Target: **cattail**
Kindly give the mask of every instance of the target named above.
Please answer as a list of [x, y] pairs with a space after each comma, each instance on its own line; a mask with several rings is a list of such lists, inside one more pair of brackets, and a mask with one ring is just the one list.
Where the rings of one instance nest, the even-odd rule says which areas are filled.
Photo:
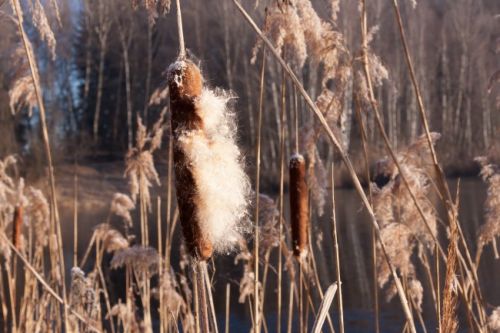
[[[179, 142], [181, 130], [194, 131], [203, 129], [203, 122], [196, 112], [196, 100], [201, 95], [202, 85], [202, 77], [199, 69], [193, 62], [176, 62], [178, 66], [169, 70], [169, 86], [171, 97], [171, 107], [172, 111], [171, 124], [175, 142]], [[213, 252], [213, 244], [202, 234], [200, 226], [196, 216], [196, 207], [195, 202], [196, 190], [194, 177], [191, 170], [188, 165], [188, 158], [179, 144], [174, 144], [174, 154], [173, 154], [175, 166], [176, 186], [179, 208], [179, 212], [183, 233], [189, 252], [194, 256], [204, 259], [210, 258]]]
[[21, 235], [21, 231], [23, 219], [23, 207], [21, 206], [16, 206], [14, 212], [13, 224], [12, 241], [14, 246], [19, 249]]
[[290, 176], [290, 197], [291, 217], [293, 252], [296, 257], [303, 257], [307, 254], [308, 242], [309, 212], [309, 204], [308, 191], [305, 179], [306, 174], [305, 167], [305, 160], [303, 156], [299, 154], [295, 154], [290, 160], [289, 168]]
[[212, 91], [203, 87], [203, 79], [199, 67], [189, 60], [180, 60], [169, 66], [168, 77], [172, 112], [171, 121], [174, 144], [173, 156], [175, 165], [176, 187], [181, 225], [188, 250], [192, 256], [202, 260], [210, 258], [214, 251], [222, 252], [232, 249], [246, 228], [242, 222], [247, 215], [246, 208], [250, 191], [249, 181], [243, 170], [240, 153], [235, 141], [235, 127], [233, 114], [227, 109], [226, 104], [230, 96], [220, 91]]

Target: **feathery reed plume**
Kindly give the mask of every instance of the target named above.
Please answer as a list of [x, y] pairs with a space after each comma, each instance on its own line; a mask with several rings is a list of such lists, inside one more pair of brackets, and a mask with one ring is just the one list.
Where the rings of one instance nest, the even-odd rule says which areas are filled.
[[290, 181], [289, 189], [290, 195], [290, 202], [292, 234], [293, 252], [296, 257], [304, 258], [307, 254], [308, 248], [309, 208], [308, 189], [305, 180], [305, 160], [303, 156], [299, 154], [297, 154], [291, 157], [289, 165]]
[[129, 246], [129, 242], [118, 230], [114, 229], [107, 223], [103, 223], [98, 225], [94, 229], [94, 234], [96, 241], [101, 243], [104, 250], [109, 253], [128, 248]]
[[[244, 303], [248, 297], [254, 296], [255, 290], [255, 273], [253, 268], [254, 258], [253, 253], [248, 249], [247, 242], [242, 237], [239, 242], [240, 252], [236, 256], [234, 260], [235, 266], [240, 260], [244, 262], [243, 263], [244, 271], [241, 279], [239, 285], [239, 303]], [[262, 284], [259, 279], [257, 287], [259, 294], [261, 294]]]
[[135, 205], [133, 200], [127, 195], [122, 193], [114, 193], [111, 205], [111, 213], [112, 213], [123, 218], [126, 223], [127, 227], [132, 227], [132, 218], [130, 212], [131, 210], [135, 209]]
[[35, 250], [41, 249], [48, 244], [48, 237], [50, 229], [50, 211], [49, 204], [47, 199], [41, 191], [32, 187], [28, 187], [26, 195], [27, 198], [26, 215], [29, 216], [30, 222], [33, 226], [33, 230], [36, 230], [35, 237]]
[[137, 333], [142, 332], [141, 327], [136, 317], [135, 310], [135, 304], [131, 302], [122, 303], [120, 299], [120, 301], [112, 307], [107, 317], [117, 317], [120, 322], [125, 329], [126, 327], [125, 332], [132, 333]]
[[500, 331], [500, 307], [496, 307], [492, 312], [488, 319], [488, 325], [491, 330], [495, 333], [499, 333]]
[[157, 251], [153, 248], [149, 247], [135, 246], [124, 248], [115, 251], [114, 255], [111, 261], [111, 267], [114, 269], [126, 266], [132, 268], [136, 272], [138, 276], [142, 273], [156, 274], [158, 271], [158, 265], [159, 257]]
[[31, 76], [28, 72], [14, 81], [9, 91], [9, 98], [10, 100], [9, 105], [13, 114], [25, 107], [27, 107], [30, 115], [32, 114], [32, 110], [37, 106], [37, 102], [33, 82]]
[[[69, 299], [69, 304], [73, 310], [85, 315], [86, 319], [95, 323], [96, 322], [99, 310], [99, 299], [95, 292], [95, 290], [92, 276], [86, 277], [84, 272], [78, 267], [73, 267], [71, 271], [71, 283]], [[70, 320], [75, 324], [79, 325], [78, 331], [83, 332], [90, 332], [88, 325], [76, 321], [76, 317], [70, 313]]]
[[131, 195], [134, 202], [137, 200], [137, 196], [140, 194], [147, 205], [149, 210], [151, 202], [149, 189], [153, 182], [160, 184], [159, 177], [154, 165], [153, 158], [153, 152], [161, 146], [161, 140], [163, 133], [163, 128], [162, 123], [164, 114], [162, 114], [150, 134], [147, 130], [140, 117], [138, 118], [137, 123], [136, 143], [135, 147], [130, 148], [126, 156], [126, 167], [125, 174], [129, 179], [129, 183]]
[[446, 273], [443, 299], [441, 325], [442, 333], [455, 333], [458, 329], [458, 323], [456, 315], [457, 301], [456, 278], [457, 260], [457, 251], [458, 229], [455, 221], [452, 221], [451, 229], [450, 242], [448, 248]]
[[163, 15], [169, 12], [171, 4], [171, 0], [132, 0], [131, 3], [133, 9], [138, 9], [136, 8], [142, 7], [147, 11], [149, 24], [153, 25], [156, 21], [159, 15]]
[[243, 170], [241, 154], [235, 142], [236, 127], [233, 114], [226, 106], [231, 96], [220, 90], [212, 91], [203, 87], [203, 79], [199, 68], [191, 60], [178, 60], [169, 67], [168, 78], [171, 100], [172, 115], [171, 119], [174, 144], [175, 181], [182, 228], [187, 247], [191, 255], [202, 260], [208, 259], [214, 251], [221, 252], [231, 250], [245, 230], [246, 211], [250, 190], [249, 180]]
[[484, 182], [488, 185], [487, 194], [484, 211], [485, 211], [485, 223], [480, 228], [478, 235], [478, 253], [480, 253], [485, 245], [492, 242], [494, 252], [497, 259], [499, 258], [498, 250], [496, 244], [496, 237], [500, 237], [500, 169], [497, 165], [490, 163], [486, 157], [476, 157], [475, 161], [481, 165], [481, 176]]
[[259, 255], [262, 257], [269, 251], [276, 247], [278, 247], [280, 240], [279, 228], [278, 224], [279, 216], [280, 215], [276, 204], [272, 198], [265, 194], [259, 193], [259, 213], [260, 229], [259, 236]]
[[[180, 312], [185, 313], [188, 311], [188, 306], [185, 300], [179, 292], [179, 286], [176, 280], [174, 271], [171, 267], [169, 268], [165, 268], [161, 275], [160, 279], [159, 288], [161, 288], [161, 294], [163, 298], [164, 305], [166, 310], [170, 313], [176, 314]], [[159, 297], [160, 294], [159, 289], [153, 291], [155, 295]]]
[[[381, 237], [386, 247], [387, 253], [402, 276], [408, 279], [408, 291], [419, 310], [422, 303], [423, 293], [422, 284], [417, 280], [415, 267], [411, 259], [413, 253], [417, 248], [420, 259], [425, 250], [432, 251], [437, 231], [437, 218], [435, 210], [429, 199], [431, 177], [429, 169], [431, 157], [426, 146], [427, 142], [424, 136], [415, 140], [412, 144], [398, 152], [397, 157], [406, 178], [422, 209], [430, 230], [426, 226], [411, 198], [410, 193], [403, 184], [401, 176], [393, 160], [388, 158], [381, 159], [376, 163], [375, 178], [376, 184], [372, 184], [374, 212], [380, 224], [381, 230]], [[391, 272], [378, 247], [377, 271], [379, 285], [382, 289], [389, 281]], [[386, 291], [386, 296], [389, 301], [397, 293], [396, 286], [391, 283]], [[439, 134], [433, 133], [432, 137], [434, 141], [439, 138]]]
[[[298, 14], [295, 6], [275, 2], [267, 9], [264, 25], [262, 30], [273, 43], [278, 51], [282, 54], [286, 48], [287, 54], [287, 58], [291, 60], [297, 67], [302, 68], [307, 57], [307, 52], [306, 41], [302, 24], [301, 19]], [[258, 39], [252, 51], [251, 63], [255, 63], [258, 52], [263, 46], [262, 40]]]
[[30, 3], [31, 7], [33, 24], [36, 29], [40, 35], [41, 39], [46, 43], [51, 55], [53, 61], [56, 57], [56, 40], [53, 32], [51, 28], [44, 8], [40, 1], [41, 0], [32, 0]]

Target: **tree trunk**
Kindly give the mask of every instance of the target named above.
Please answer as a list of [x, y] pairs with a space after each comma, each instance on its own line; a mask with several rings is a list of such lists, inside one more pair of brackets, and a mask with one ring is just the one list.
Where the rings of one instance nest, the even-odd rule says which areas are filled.
[[93, 125], [93, 135], [94, 143], [98, 143], [99, 122], [101, 109], [101, 105], [103, 85], [104, 75], [103, 76], [104, 68], [104, 64], [106, 52], [106, 45], [102, 44], [101, 46], [99, 62], [98, 81], [96, 103], [94, 118]]

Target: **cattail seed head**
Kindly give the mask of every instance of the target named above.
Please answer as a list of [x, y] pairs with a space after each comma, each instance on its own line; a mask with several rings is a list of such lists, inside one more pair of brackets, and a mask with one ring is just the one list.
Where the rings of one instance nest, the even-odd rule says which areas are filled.
[[303, 257], [307, 254], [308, 244], [309, 211], [309, 202], [307, 185], [305, 179], [306, 175], [305, 160], [303, 156], [298, 153], [290, 158], [289, 168], [290, 188], [289, 190], [290, 200], [293, 252], [296, 257]]
[[12, 241], [14, 246], [18, 249], [19, 249], [20, 242], [22, 229], [23, 217], [23, 207], [21, 206], [16, 206], [14, 211], [13, 226]]
[[168, 76], [172, 112], [171, 121], [174, 144], [173, 152], [176, 188], [181, 224], [187, 247], [192, 256], [201, 260], [209, 259], [214, 251], [220, 252], [231, 250], [236, 244], [245, 228], [242, 223], [247, 215], [246, 209], [250, 192], [249, 180], [244, 172], [241, 154], [235, 142], [236, 128], [233, 115], [226, 105], [231, 95], [219, 90], [213, 91], [203, 86], [203, 79], [199, 67], [189, 60], [176, 61], [169, 67]]
[[202, 79], [200, 70], [195, 64], [189, 61], [177, 61], [169, 67], [168, 74], [168, 80], [171, 98], [171, 107], [172, 113], [171, 122], [174, 139], [174, 150], [173, 155], [175, 167], [176, 185], [176, 190], [178, 199], [180, 220], [184, 237], [188, 248], [191, 255], [203, 260], [210, 258], [213, 252], [213, 247], [210, 241], [202, 235], [198, 219], [196, 215], [196, 186], [193, 174], [189, 164], [188, 158], [179, 141], [184, 131], [199, 130], [203, 128], [203, 122], [196, 112], [196, 99], [201, 95], [202, 87]]

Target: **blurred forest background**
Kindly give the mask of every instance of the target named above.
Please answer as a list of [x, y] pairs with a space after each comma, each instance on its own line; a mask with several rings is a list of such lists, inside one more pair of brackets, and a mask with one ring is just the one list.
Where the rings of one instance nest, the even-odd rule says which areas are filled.
[[[41, 82], [48, 115], [49, 130], [57, 164], [96, 159], [121, 160], [132, 142], [138, 116], [151, 126], [157, 119], [162, 107], [150, 102], [155, 90], [164, 84], [166, 67], [177, 56], [177, 35], [175, 13], [151, 13], [127, 0], [59, 0], [60, 17], [56, 17], [53, 0], [44, 5], [49, 24], [54, 33], [53, 37], [40, 35], [30, 19], [26, 22], [40, 68]], [[443, 134], [438, 146], [440, 158], [448, 175], [478, 172], [473, 157], [486, 153], [494, 158], [500, 156], [500, 85], [498, 81], [500, 66], [500, 3], [496, 0], [420, 0], [415, 8], [410, 0], [400, 2], [418, 80], [421, 87], [431, 129]], [[253, 160], [258, 104], [260, 59], [254, 66], [250, 61], [257, 38], [238, 13], [231, 1], [207, 1], [183, 0], [183, 10], [186, 44], [192, 54], [198, 58], [209, 84], [234, 91], [241, 144], [246, 152], [249, 166]], [[14, 153], [20, 155], [28, 175], [37, 176], [45, 164], [35, 98], [32, 92], [33, 103], [11, 104], [9, 94], [30, 73], [24, 56], [19, 55], [20, 41], [8, 1], [0, 1], [0, 156]], [[370, 45], [388, 72], [376, 93], [390, 140], [395, 147], [402, 147], [422, 133], [417, 103], [401, 48], [396, 21], [389, 1], [375, 0], [368, 3], [369, 25], [379, 25]], [[268, 171], [263, 182], [276, 178], [279, 145], [278, 134], [281, 72], [279, 66], [272, 60], [267, 63], [263, 139], [263, 169]], [[360, 52], [359, 14], [357, 1], [341, 1], [338, 19], [334, 23], [345, 38], [353, 63]], [[345, 142], [355, 162], [363, 164], [360, 134], [356, 113], [355, 88], [346, 94], [342, 119]], [[371, 154], [374, 159], [384, 154], [381, 136], [367, 107], [362, 114], [366, 121]], [[314, 100], [321, 92], [318, 66], [307, 62], [302, 71], [301, 79]], [[262, 25], [266, 2], [243, 1], [253, 15]], [[328, 0], [312, 1], [318, 13], [329, 13]], [[303, 123], [313, 116], [298, 101]], [[24, 3], [31, 11], [40, 4], [39, 0], [29, 0]], [[160, 161], [167, 158], [165, 145], [159, 155]], [[329, 154], [326, 143], [319, 154]], [[350, 75], [351, 86], [355, 85], [356, 75]], [[27, 8], [27, 18], [33, 14]]]

